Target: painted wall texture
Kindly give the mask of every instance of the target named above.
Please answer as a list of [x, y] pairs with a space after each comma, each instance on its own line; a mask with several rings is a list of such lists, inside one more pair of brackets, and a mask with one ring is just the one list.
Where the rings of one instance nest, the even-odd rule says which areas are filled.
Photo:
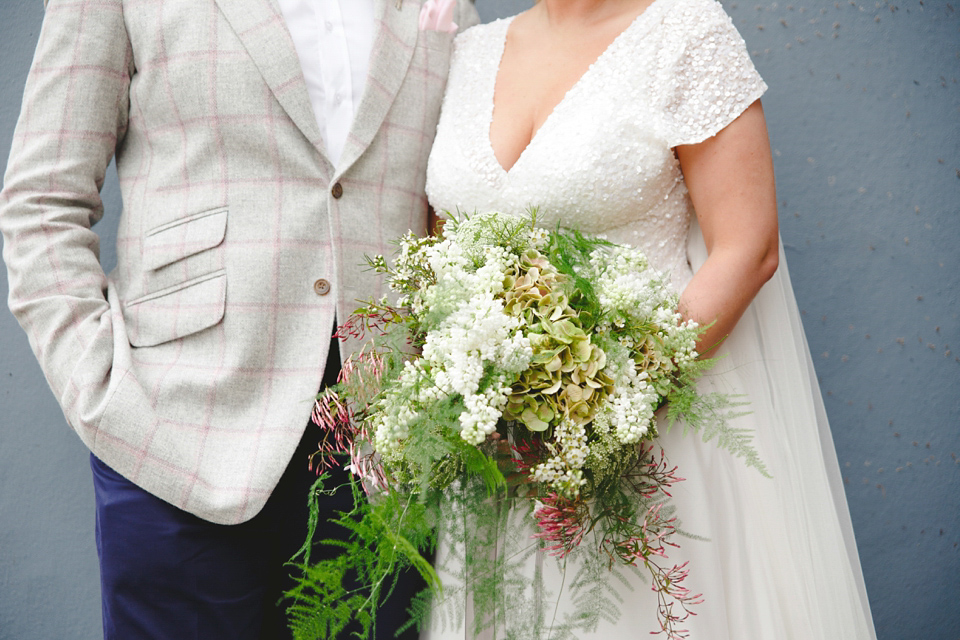
[[[776, 163], [782, 232], [790, 268], [831, 421], [880, 640], [958, 640], [960, 628], [960, 334], [960, 2], [905, 0], [901, 2], [797, 0], [789, 2], [724, 1], [770, 88], [764, 100]], [[19, 328], [9, 312], [0, 313], [0, 636], [3, 640], [94, 639], [101, 634], [91, 481], [86, 451], [65, 423]], [[19, 108], [21, 92], [42, 19], [42, 0], [1, 0], [0, 5], [0, 157], [5, 161]], [[104, 268], [113, 266], [115, 228], [121, 207], [114, 175], [104, 187], [107, 214], [99, 227]], [[486, 21], [528, 7], [529, 0], [477, 0]]]

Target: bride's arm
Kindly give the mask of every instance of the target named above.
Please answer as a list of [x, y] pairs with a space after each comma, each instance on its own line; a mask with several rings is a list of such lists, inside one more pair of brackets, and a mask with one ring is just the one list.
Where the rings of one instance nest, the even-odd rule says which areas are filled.
[[698, 342], [699, 353], [706, 353], [727, 336], [764, 283], [775, 273], [779, 261], [776, 199], [772, 159], [761, 103], [757, 101], [714, 137], [695, 145], [677, 146], [676, 151], [706, 244], [708, 258], [682, 293], [679, 306], [681, 313], [703, 325], [714, 323]]

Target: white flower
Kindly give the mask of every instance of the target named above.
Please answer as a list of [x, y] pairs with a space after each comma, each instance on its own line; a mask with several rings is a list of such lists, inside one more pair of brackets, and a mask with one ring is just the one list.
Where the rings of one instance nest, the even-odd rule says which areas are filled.
[[563, 420], [554, 428], [554, 438], [546, 444], [553, 455], [545, 461], [535, 466], [530, 474], [533, 480], [550, 486], [559, 493], [572, 497], [577, 495], [581, 486], [586, 483], [582, 468], [590, 452], [586, 431], [583, 425], [567, 420]]

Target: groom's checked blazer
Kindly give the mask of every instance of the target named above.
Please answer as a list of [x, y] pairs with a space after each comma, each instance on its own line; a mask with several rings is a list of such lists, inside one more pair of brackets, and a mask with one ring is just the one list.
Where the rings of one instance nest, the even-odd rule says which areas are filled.
[[[376, 0], [376, 34], [365, 92], [337, 168], [330, 165], [306, 89], [297, 53], [276, 0], [50, 0], [17, 126], [0, 205], [0, 221], [10, 285], [9, 305], [22, 325], [71, 426], [99, 458], [144, 489], [181, 508], [216, 523], [239, 523], [256, 515], [286, 467], [306, 425], [323, 373], [335, 316], [344, 319], [359, 300], [381, 295], [379, 282], [361, 265], [365, 254], [390, 253], [389, 240], [411, 229], [425, 229], [424, 171], [437, 120], [452, 44], [453, 34], [417, 28], [422, 0]], [[99, 189], [115, 155], [122, 194], [117, 269], [106, 277], [98, 262], [98, 238], [89, 228], [103, 213]], [[463, 28], [478, 21], [471, 3], [462, 0], [453, 18]]]

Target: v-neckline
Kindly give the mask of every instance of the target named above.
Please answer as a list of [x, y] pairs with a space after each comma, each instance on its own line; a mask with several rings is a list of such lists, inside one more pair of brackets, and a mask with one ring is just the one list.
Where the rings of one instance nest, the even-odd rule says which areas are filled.
[[486, 142], [487, 153], [497, 174], [502, 178], [509, 176], [525, 157], [550, 122], [555, 119], [555, 115], [600, 63], [611, 54], [628, 33], [636, 29], [638, 24], [642, 24], [656, 6], [667, 2], [667, 0], [654, 0], [640, 13], [617, 35], [568, 89], [533, 134], [528, 142], [510, 168], [504, 168], [497, 157], [492, 143], [491, 132], [495, 107], [494, 101], [497, 83], [504, 54], [509, 28], [516, 16], [507, 18], [500, 34], [499, 48], [492, 57], [496, 62], [492, 78], [492, 85], [489, 92], [489, 112], [483, 137]]

